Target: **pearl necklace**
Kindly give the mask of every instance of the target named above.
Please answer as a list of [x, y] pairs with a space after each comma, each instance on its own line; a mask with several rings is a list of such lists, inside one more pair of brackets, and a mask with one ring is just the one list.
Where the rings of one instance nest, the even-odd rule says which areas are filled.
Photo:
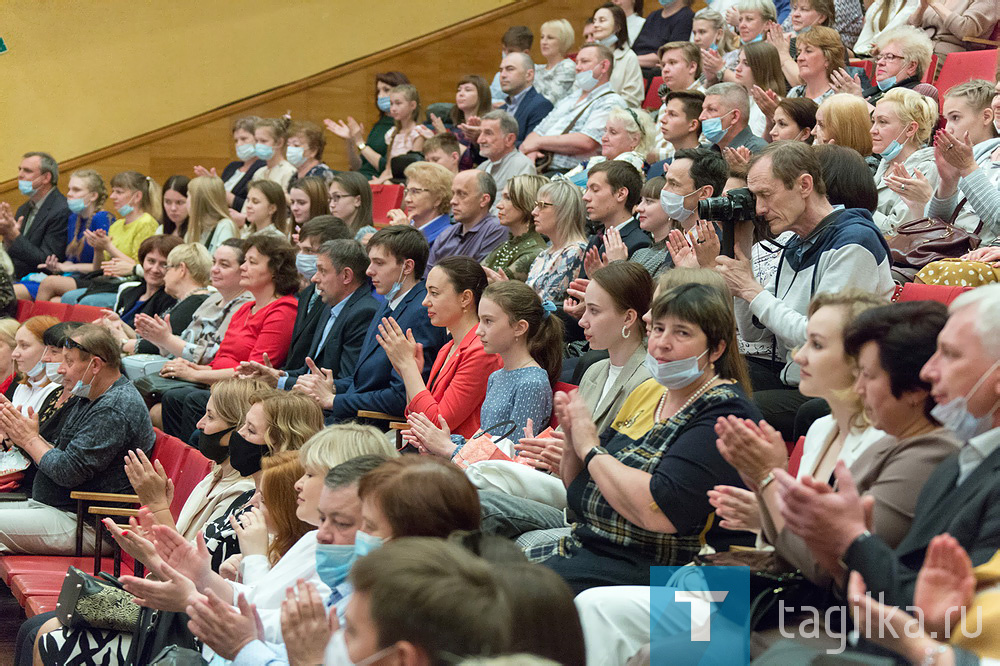
[[[718, 374], [715, 374], [693, 393], [689, 398], [674, 414], [675, 415], [682, 412], [704, 393], [708, 390], [712, 383], [719, 378]], [[669, 393], [669, 389], [665, 389], [658, 404], [654, 417], [655, 423], [660, 424], [665, 423], [668, 419], [661, 419], [660, 415], [662, 411]]]

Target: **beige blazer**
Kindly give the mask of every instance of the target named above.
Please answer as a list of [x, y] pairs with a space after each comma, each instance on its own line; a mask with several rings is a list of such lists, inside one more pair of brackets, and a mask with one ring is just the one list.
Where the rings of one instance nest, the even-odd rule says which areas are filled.
[[188, 540], [194, 539], [197, 533], [209, 522], [223, 515], [232, 502], [240, 495], [255, 488], [253, 479], [242, 476], [230, 467], [229, 472], [223, 477], [220, 466], [215, 466], [213, 470], [195, 486], [182, 508], [176, 523], [178, 533]]
[[[913, 518], [916, 501], [924, 484], [941, 461], [959, 449], [960, 444], [949, 431], [939, 428], [928, 433], [902, 440], [887, 436], [872, 445], [849, 467], [859, 493], [873, 496], [875, 501], [871, 531], [881, 537], [890, 548], [895, 548], [908, 531]], [[818, 585], [826, 585], [831, 581], [828, 573], [820, 567], [803, 541], [787, 529], [777, 534], [765, 504], [760, 503], [765, 538], [773, 544], [778, 555], [794, 568], [800, 569], [805, 576]]]
[[646, 352], [646, 344], [641, 344], [627, 361], [618, 377], [602, 400], [598, 401], [609, 376], [610, 360], [606, 359], [593, 364], [585, 371], [578, 390], [591, 410], [598, 433], [602, 433], [610, 426], [629, 394], [639, 385], [651, 377], [644, 364]]

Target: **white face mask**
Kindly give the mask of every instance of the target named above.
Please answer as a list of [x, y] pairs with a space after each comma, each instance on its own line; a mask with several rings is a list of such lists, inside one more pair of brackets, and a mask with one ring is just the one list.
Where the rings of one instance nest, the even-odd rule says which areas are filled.
[[677, 194], [665, 188], [661, 190], [660, 199], [660, 204], [665, 213], [672, 219], [682, 223], [688, 220], [697, 211], [688, 209], [684, 205], [684, 199], [698, 190], [696, 190], [684, 195]]
[[[71, 395], [90, 399], [89, 398], [92, 389], [93, 379], [92, 377], [90, 383], [84, 384], [81, 377], [70, 390]], [[85, 377], [91, 366], [93, 361], [93, 357], [82, 375]]]
[[51, 362], [49, 363], [45, 363], [45, 370], [46, 376], [51, 382], [58, 383], [62, 383], [63, 377], [58, 371], [61, 364], [60, 362]]
[[690, 357], [674, 361], [660, 362], [647, 352], [645, 363], [646, 368], [657, 382], [666, 388], [674, 390], [682, 389], [690, 385], [702, 375], [703, 371], [699, 366], [699, 360], [708, 353], [708, 349], [696, 357]]
[[981, 417], [976, 417], [968, 411], [968, 400], [981, 386], [989, 375], [1000, 365], [1000, 361], [997, 361], [986, 371], [969, 391], [963, 396], [958, 397], [943, 405], [939, 404], [934, 407], [929, 414], [945, 427], [952, 431], [958, 439], [964, 442], [990, 429], [993, 415], [1000, 406], [1000, 400], [997, 401], [987, 414]]

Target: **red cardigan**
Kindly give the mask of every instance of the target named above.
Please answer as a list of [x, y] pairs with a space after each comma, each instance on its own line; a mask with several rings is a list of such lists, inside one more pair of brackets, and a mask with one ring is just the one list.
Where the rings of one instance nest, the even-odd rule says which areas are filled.
[[255, 305], [254, 301], [247, 302], [234, 313], [216, 355], [209, 366], [214, 369], [236, 368], [240, 362], [249, 360], [262, 362], [264, 352], [268, 355], [269, 359], [273, 366], [280, 367], [284, 363], [291, 341], [297, 311], [298, 301], [294, 295], [286, 295], [268, 304], [252, 315], [251, 310]]
[[443, 415], [452, 433], [469, 438], [480, 428], [480, 411], [485, 398], [488, 376], [503, 366], [499, 355], [485, 353], [481, 340], [476, 334], [476, 327], [473, 327], [461, 342], [455, 354], [445, 363], [455, 340], [447, 342], [438, 353], [429, 376], [428, 388], [416, 395], [407, 406], [406, 413], [421, 412], [437, 425]]

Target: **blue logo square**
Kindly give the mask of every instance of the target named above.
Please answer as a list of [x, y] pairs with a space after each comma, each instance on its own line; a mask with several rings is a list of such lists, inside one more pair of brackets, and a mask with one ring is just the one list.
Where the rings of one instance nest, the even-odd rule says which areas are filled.
[[748, 664], [749, 659], [747, 623], [751, 607], [751, 569], [744, 567], [688, 567], [651, 567], [650, 572], [650, 609], [651, 663], [706, 666]]

